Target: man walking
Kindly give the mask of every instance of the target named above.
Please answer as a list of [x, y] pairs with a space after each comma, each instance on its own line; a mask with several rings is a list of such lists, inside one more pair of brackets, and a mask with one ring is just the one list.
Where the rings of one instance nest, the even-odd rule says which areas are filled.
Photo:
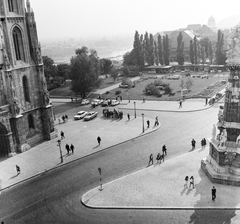
[[128, 122], [130, 119], [130, 114], [128, 112], [127, 116], [128, 118]]
[[70, 148], [72, 152], [73, 155], [74, 153], [74, 147], [72, 143], [70, 147]]
[[216, 195], [216, 189], [213, 185], [212, 192], [212, 200], [215, 201]]
[[17, 164], [16, 167], [17, 174], [20, 174], [20, 168]]
[[98, 135], [97, 140], [97, 141], [100, 146], [101, 140], [101, 139]]
[[153, 166], [153, 154], [151, 154], [149, 158], [149, 162], [148, 165], [150, 165], [150, 162]]
[[62, 130], [60, 134], [61, 136], [61, 141], [64, 137], [65, 139], [64, 133]]
[[151, 127], [150, 126], [150, 122], [151, 121], [147, 120], [147, 128]]
[[167, 155], [167, 149], [165, 145], [162, 146], [162, 151], [163, 155]]
[[158, 119], [158, 115], [157, 117], [156, 115], [155, 122], [154, 126], [158, 126], [159, 124]]
[[67, 154], [69, 154], [70, 148], [68, 144], [66, 144], [65, 147], [67, 151]]
[[192, 146], [192, 150], [196, 149], [195, 148], [195, 146], [196, 142], [193, 138], [191, 142]]
[[182, 99], [180, 99], [179, 104], [179, 108], [182, 108]]

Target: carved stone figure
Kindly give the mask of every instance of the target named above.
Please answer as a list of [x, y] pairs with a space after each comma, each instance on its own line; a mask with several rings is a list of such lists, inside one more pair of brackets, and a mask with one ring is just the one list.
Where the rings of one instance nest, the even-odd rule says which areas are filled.
[[226, 146], [227, 138], [227, 132], [225, 128], [222, 132], [222, 133], [220, 137], [220, 147]]
[[213, 124], [212, 135], [212, 140], [214, 141], [216, 137], [216, 126], [217, 125]]
[[50, 97], [48, 91], [45, 91], [44, 94], [44, 99], [45, 105], [49, 105], [50, 101]]
[[13, 104], [15, 112], [17, 115], [20, 113], [20, 108], [16, 100], [15, 102], [14, 100]]

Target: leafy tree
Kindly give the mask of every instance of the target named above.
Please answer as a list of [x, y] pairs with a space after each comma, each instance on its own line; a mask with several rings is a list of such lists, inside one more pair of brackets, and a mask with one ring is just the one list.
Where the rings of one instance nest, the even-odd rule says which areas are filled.
[[155, 64], [158, 65], [159, 64], [158, 55], [158, 48], [157, 43], [158, 42], [154, 41], [154, 54]]
[[139, 66], [141, 66], [141, 44], [139, 36], [138, 31], [135, 31], [134, 41], [133, 46], [133, 50], [136, 64]]
[[94, 50], [90, 50], [90, 55], [87, 48], [85, 47], [81, 47], [83, 48], [76, 49], [75, 53], [77, 54], [71, 58], [71, 67], [70, 78], [72, 79], [72, 83], [71, 90], [76, 93], [74, 94], [80, 94], [81, 98], [85, 98], [87, 93], [91, 91], [91, 89], [101, 80], [98, 80], [100, 70], [99, 68], [99, 64], [97, 54], [98, 53]]
[[154, 41], [153, 36], [154, 35], [150, 34], [149, 43], [149, 51], [150, 65], [154, 65]]
[[163, 55], [164, 59], [164, 63], [165, 65], [169, 65], [170, 50], [169, 46], [169, 42], [168, 35], [164, 36], [163, 37], [163, 53], [164, 51]]
[[150, 43], [147, 31], [144, 36], [144, 48], [145, 62], [149, 65], [151, 65], [151, 61], [150, 48]]
[[191, 64], [194, 64], [194, 53], [193, 42], [194, 41], [190, 40], [190, 53], [189, 51], [190, 60]]
[[144, 62], [144, 39], [143, 34], [141, 34], [140, 39], [140, 65], [139, 66], [140, 70], [143, 70], [144, 68], [145, 63]]
[[208, 50], [210, 42], [209, 38], [207, 37], [205, 37], [201, 39], [200, 42], [201, 46], [204, 46], [205, 50], [206, 57], [208, 58], [209, 57], [208, 54]]
[[61, 64], [57, 65], [57, 75], [64, 78], [65, 80], [69, 78], [70, 72], [70, 70], [71, 68], [69, 64]]
[[201, 60], [202, 64], [205, 64], [206, 60], [206, 58], [205, 47], [201, 45], [200, 44], [201, 48]]
[[123, 55], [123, 66], [134, 65], [136, 64], [134, 53], [134, 50], [130, 51], [132, 52], [128, 52]]
[[111, 70], [113, 65], [112, 66], [112, 61], [108, 59], [104, 58], [102, 58], [101, 60], [100, 58], [101, 72], [102, 76], [104, 74], [109, 74]]
[[184, 89], [185, 85], [184, 80], [182, 78], [180, 81], [180, 85], [181, 89]]
[[130, 76], [130, 70], [126, 67], [124, 67], [122, 71], [123, 75], [123, 76], [128, 77]]
[[184, 48], [184, 44], [183, 40], [182, 33], [180, 32], [177, 38], [177, 51], [176, 58], [179, 65], [183, 65], [184, 63], [184, 56], [183, 52]]
[[114, 82], [115, 82], [118, 76], [119, 72], [119, 70], [114, 67], [113, 66], [110, 72], [111, 77], [112, 77]]
[[193, 80], [190, 78], [189, 77], [185, 83], [185, 85], [188, 90], [188, 93], [193, 85]]
[[196, 37], [195, 35], [193, 43], [194, 57], [194, 64], [197, 64], [198, 62], [198, 42]]
[[213, 62], [213, 52], [212, 43], [210, 40], [208, 50], [208, 55], [210, 63], [211, 65]]
[[162, 39], [160, 33], [158, 36], [158, 45], [157, 43], [158, 47], [158, 59], [160, 64], [163, 65], [164, 64], [163, 59], [163, 54]]
[[54, 60], [51, 58], [47, 56], [43, 56], [42, 59], [43, 59], [44, 71], [47, 82], [53, 77], [56, 76], [57, 72], [57, 68], [54, 64]]
[[215, 55], [216, 59], [216, 64], [221, 65], [225, 64], [226, 59], [226, 55], [223, 50], [224, 40], [224, 35], [221, 30], [218, 30], [218, 35], [217, 33], [218, 37], [217, 38], [216, 51]]

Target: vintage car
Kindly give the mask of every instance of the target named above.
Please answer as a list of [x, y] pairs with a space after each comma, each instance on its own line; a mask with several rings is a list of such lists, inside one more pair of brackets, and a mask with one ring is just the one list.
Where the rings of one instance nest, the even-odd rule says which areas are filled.
[[92, 106], [96, 106], [100, 105], [103, 101], [104, 100], [97, 99], [93, 99], [91, 103]]
[[74, 120], [79, 120], [83, 118], [87, 115], [87, 112], [85, 111], [80, 111], [74, 116]]
[[90, 103], [91, 102], [87, 99], [83, 99], [81, 103], [81, 105], [86, 105]]
[[94, 111], [89, 111], [91, 112], [88, 112], [84, 118], [84, 121], [88, 121], [96, 117], [97, 117], [98, 112]]
[[111, 102], [111, 106], [115, 106], [120, 104], [120, 101], [116, 100], [112, 100]]

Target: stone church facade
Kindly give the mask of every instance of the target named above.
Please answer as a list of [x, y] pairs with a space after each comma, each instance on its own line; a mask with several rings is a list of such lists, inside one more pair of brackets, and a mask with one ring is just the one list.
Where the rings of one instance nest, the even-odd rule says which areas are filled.
[[41, 49], [38, 38], [34, 13], [31, 8], [29, 0], [25, 4], [25, 0], [0, 0], [0, 156], [11, 156], [17, 153], [23, 152], [43, 141], [51, 139], [57, 136], [57, 132], [54, 126], [53, 113], [45, 80], [43, 63], [41, 55]]

